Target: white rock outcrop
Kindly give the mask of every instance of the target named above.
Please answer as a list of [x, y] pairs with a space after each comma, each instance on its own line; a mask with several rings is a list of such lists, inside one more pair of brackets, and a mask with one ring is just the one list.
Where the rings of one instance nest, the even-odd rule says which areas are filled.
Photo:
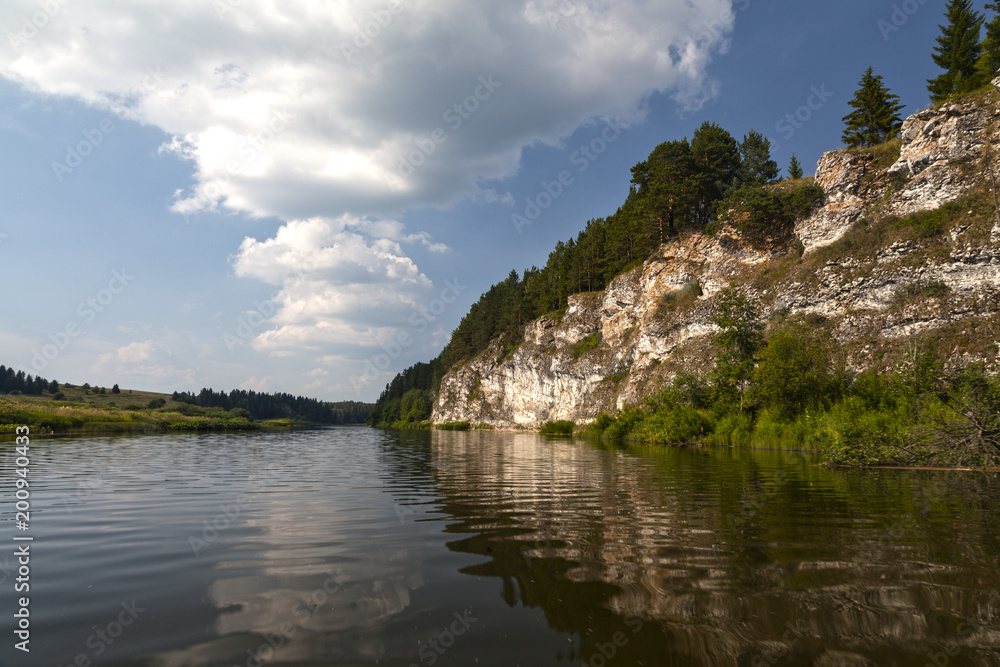
[[[758, 295], [771, 313], [802, 313], [820, 316], [842, 342], [863, 341], [854, 361], [863, 367], [869, 343], [954, 325], [974, 327], [1000, 339], [1000, 225], [979, 212], [940, 237], [893, 242], [816, 266], [817, 260], [781, 263], [785, 274], [763, 279], [775, 259], [791, 251], [787, 242], [767, 248], [755, 247], [721, 231], [717, 238], [694, 232], [666, 244], [645, 264], [615, 278], [604, 292], [572, 296], [561, 319], [541, 318], [526, 325], [523, 344], [507, 356], [499, 343], [445, 375], [431, 417], [435, 423], [465, 421], [506, 429], [538, 427], [546, 421], [564, 419], [584, 423], [650, 396], [680, 369], [700, 374], [711, 365], [712, 298], [730, 283], [764, 285]], [[876, 156], [862, 151], [832, 150], [820, 159], [815, 180], [825, 192], [824, 205], [794, 227], [806, 253], [841, 239], [862, 216], [906, 215], [952, 202], [987, 177], [983, 149], [998, 142], [990, 133], [1000, 119], [1000, 105], [964, 103], [921, 112], [905, 120], [899, 159], [889, 168], [878, 169]]]
[[961, 197], [977, 181], [962, 173], [980, 158], [986, 145], [992, 141], [985, 130], [1000, 118], [997, 106], [960, 103], [922, 111], [906, 119], [902, 125], [900, 156], [885, 172], [875, 170], [875, 156], [863, 150], [841, 149], [825, 153], [819, 161], [815, 178], [826, 194], [824, 205], [796, 225], [796, 232], [807, 252], [837, 241], [865, 214], [905, 216], [938, 208]]

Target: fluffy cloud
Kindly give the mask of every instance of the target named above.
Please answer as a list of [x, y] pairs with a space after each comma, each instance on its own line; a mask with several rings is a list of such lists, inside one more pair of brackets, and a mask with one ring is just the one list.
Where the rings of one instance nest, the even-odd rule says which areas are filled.
[[0, 58], [1, 74], [43, 92], [74, 96], [163, 129], [175, 138], [163, 148], [193, 161], [196, 177], [191, 189], [178, 193], [176, 210], [186, 213], [221, 206], [259, 216], [274, 215], [286, 220], [350, 213], [383, 217], [414, 206], [443, 204], [464, 196], [497, 196], [482, 184], [511, 174], [518, 168], [521, 149], [536, 142], [554, 142], [592, 118], [615, 116], [626, 122], [641, 117], [644, 96], [662, 90], [693, 106], [712, 91], [703, 74], [711, 54], [723, 48], [733, 22], [732, 0], [638, 0], [614, 2], [603, 0], [343, 0], [283, 3], [272, 0], [178, 0], [169, 4], [128, 0], [50, 3], [58, 9], [48, 17], [34, 0], [9, 0], [5, 5], [7, 43]]
[[[406, 210], [469, 199], [511, 201], [496, 185], [519, 169], [522, 149], [537, 143], [555, 144], [585, 123], [604, 118], [626, 124], [642, 120], [646, 98], [656, 90], [674, 96], [682, 106], [696, 107], [714, 91], [704, 72], [712, 54], [724, 50], [734, 21], [732, 0], [302, 0], [174, 0], [168, 3], [145, 0], [53, 0], [42, 10], [36, 0], [5, 0], [0, 74], [35, 91], [81, 99], [117, 115], [159, 127], [172, 137], [160, 150], [192, 162], [192, 186], [176, 193], [173, 209], [184, 215], [219, 209], [285, 221], [272, 239], [245, 239], [234, 259], [236, 275], [259, 279], [277, 287], [275, 325], [254, 338], [256, 349], [281, 354], [303, 349], [334, 357], [394, 339], [394, 327], [434, 296], [430, 282], [403, 250], [410, 243], [443, 253], [447, 247], [392, 220]], [[145, 348], [124, 348], [101, 362], [155, 374], [173, 373], [171, 365], [140, 358]]]
[[393, 337], [395, 329], [404, 324], [409, 314], [416, 312], [431, 292], [432, 283], [406, 255], [400, 243], [420, 242], [436, 250], [447, 249], [429, 242], [425, 235], [406, 233], [402, 225], [394, 221], [374, 221], [343, 216], [336, 219], [317, 218], [291, 221], [282, 226], [273, 238], [262, 241], [246, 237], [233, 261], [237, 276], [258, 279], [279, 288], [272, 301], [276, 311], [269, 321], [274, 327], [257, 335], [253, 344], [259, 350], [280, 354], [306, 350], [321, 351], [374, 346]]

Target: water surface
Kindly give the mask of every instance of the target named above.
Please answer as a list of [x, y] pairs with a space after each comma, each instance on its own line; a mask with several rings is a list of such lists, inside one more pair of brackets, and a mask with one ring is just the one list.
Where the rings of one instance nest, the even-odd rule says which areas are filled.
[[361, 428], [332, 428], [309, 432], [38, 439], [32, 445], [31, 655], [14, 650], [14, 442], [3, 443], [2, 516], [8, 546], [0, 552], [0, 613], [6, 618], [0, 665], [219, 666], [298, 665], [746, 665], [1000, 665], [1000, 480], [995, 474], [896, 470], [826, 470], [803, 455], [713, 449], [613, 447], [531, 434], [390, 432]]

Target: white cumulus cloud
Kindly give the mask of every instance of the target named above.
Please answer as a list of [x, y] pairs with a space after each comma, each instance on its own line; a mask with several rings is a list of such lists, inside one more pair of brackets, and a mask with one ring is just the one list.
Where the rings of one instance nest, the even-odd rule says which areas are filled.
[[[419, 244], [434, 252], [447, 252], [447, 246], [393, 220], [413, 208], [448, 205], [459, 200], [512, 201], [498, 184], [519, 170], [522, 149], [537, 144], [555, 144], [586, 123], [613, 118], [624, 124], [642, 121], [648, 96], [656, 91], [673, 96], [681, 106], [695, 107], [715, 92], [705, 70], [713, 54], [724, 51], [735, 19], [732, 0], [220, 0], [53, 0], [46, 11], [34, 0], [4, 0], [0, 74], [38, 93], [74, 97], [123, 117], [161, 128], [172, 138], [161, 149], [192, 163], [193, 184], [175, 193], [174, 210], [187, 216], [205, 210], [233, 211], [256, 217], [276, 216], [284, 223], [272, 239], [245, 239], [233, 260], [237, 275], [260, 279], [280, 289], [274, 326], [254, 339], [256, 348], [280, 354], [301, 348], [342, 355], [344, 346], [392, 338], [388, 330], [430, 293], [431, 284], [405, 251], [406, 244]], [[122, 351], [104, 363], [142, 365], [138, 348]]]

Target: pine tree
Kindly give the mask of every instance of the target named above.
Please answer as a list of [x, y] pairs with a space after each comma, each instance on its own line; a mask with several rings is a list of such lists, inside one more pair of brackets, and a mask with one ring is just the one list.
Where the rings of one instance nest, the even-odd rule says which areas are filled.
[[718, 352], [713, 375], [718, 401], [738, 404], [741, 413], [744, 406], [744, 397], [753, 373], [757, 354], [763, 342], [764, 323], [761, 318], [759, 303], [754, 297], [732, 286], [719, 292], [715, 299], [715, 312], [711, 318], [719, 329], [712, 338]]
[[788, 169], [789, 177], [792, 179], [801, 179], [803, 176], [803, 170], [794, 152], [791, 157]]
[[780, 171], [776, 162], [771, 159], [770, 150], [771, 146], [770, 141], [759, 132], [752, 129], [745, 135], [743, 141], [739, 143], [740, 166], [738, 171], [738, 175], [741, 185], [758, 186], [774, 182], [778, 177]]
[[855, 109], [842, 119], [846, 125], [841, 140], [850, 147], [865, 146], [875, 146], [898, 135], [902, 124], [899, 112], [903, 107], [898, 101], [900, 97], [891, 93], [883, 84], [881, 76], [875, 76], [870, 66], [859, 83], [859, 87], [849, 105]]
[[971, 0], [950, 0], [945, 11], [947, 25], [940, 26], [941, 34], [936, 38], [937, 44], [934, 50], [933, 60], [945, 72], [935, 78], [927, 81], [932, 102], [938, 103], [953, 95], [965, 93], [977, 89], [983, 80], [977, 65], [982, 49], [980, 41], [980, 30], [984, 19], [982, 15], [973, 10]]
[[707, 224], [716, 202], [723, 199], [732, 186], [740, 164], [738, 144], [730, 133], [717, 124], [706, 121], [695, 131], [691, 143], [691, 150], [699, 183], [698, 190], [699, 202], [696, 212], [697, 221], [702, 224]]
[[636, 214], [649, 225], [647, 234], [656, 245], [664, 243], [665, 233], [672, 233], [675, 229], [675, 224], [689, 222], [696, 200], [697, 182], [690, 145], [686, 140], [663, 142], [654, 149], [646, 160], [632, 167], [632, 183], [637, 186], [635, 205]]
[[986, 35], [981, 45], [981, 53], [977, 62], [977, 69], [982, 82], [990, 81], [997, 76], [1000, 71], [1000, 1], [986, 4], [985, 7], [995, 12], [993, 19], [986, 26]]

